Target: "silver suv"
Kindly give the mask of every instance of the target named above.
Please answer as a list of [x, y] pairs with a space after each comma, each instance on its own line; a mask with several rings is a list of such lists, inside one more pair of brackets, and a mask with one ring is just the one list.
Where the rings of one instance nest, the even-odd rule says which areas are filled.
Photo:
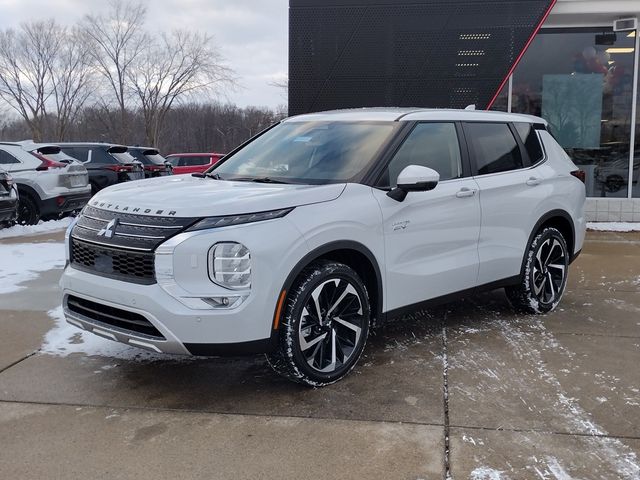
[[80, 209], [87, 203], [91, 196], [91, 189], [88, 183], [88, 176], [87, 171], [83, 165], [75, 163], [63, 163], [55, 161], [42, 154], [28, 152], [23, 144], [15, 143], [0, 143], [0, 167], [8, 171], [17, 185], [20, 197], [18, 212], [18, 222], [22, 224], [36, 224], [41, 219], [57, 218], [66, 213]]

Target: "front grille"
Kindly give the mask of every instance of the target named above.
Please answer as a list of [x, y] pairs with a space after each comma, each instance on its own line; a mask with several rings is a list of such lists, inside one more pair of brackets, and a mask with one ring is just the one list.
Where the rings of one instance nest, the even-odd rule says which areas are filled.
[[71, 243], [71, 264], [76, 268], [107, 277], [142, 284], [149, 285], [155, 283], [154, 253], [148, 252], [139, 252], [105, 247], [88, 243], [72, 238]]
[[70, 295], [67, 299], [67, 307], [70, 311], [83, 316], [95, 323], [102, 324], [124, 331], [123, 333], [135, 333], [154, 338], [163, 340], [166, 338], [143, 316], [136, 313], [105, 305]]
[[[78, 219], [71, 236], [71, 262], [74, 267], [94, 274], [140, 284], [155, 284], [154, 257], [154, 250], [167, 240], [183, 231], [199, 219], [181, 217], [155, 216], [147, 213], [159, 213], [163, 210], [154, 211], [130, 207], [135, 213], [121, 212], [102, 209], [87, 205]], [[129, 210], [129, 206], [121, 208]], [[141, 210], [145, 213], [136, 213]]]
[[[151, 252], [162, 243], [179, 233], [199, 219], [195, 218], [172, 217], [104, 210], [93, 206], [86, 206], [73, 231], [73, 237], [86, 242], [100, 244], [115, 248], [120, 247], [126, 249]], [[114, 220], [117, 224], [106, 232], [106, 227]], [[146, 210], [150, 214], [158, 211], [153, 212]]]

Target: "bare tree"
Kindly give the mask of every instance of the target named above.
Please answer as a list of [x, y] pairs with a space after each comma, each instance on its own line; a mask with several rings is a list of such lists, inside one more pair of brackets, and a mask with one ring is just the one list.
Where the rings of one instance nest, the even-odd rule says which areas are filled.
[[94, 72], [89, 61], [89, 49], [86, 43], [82, 41], [82, 36], [77, 29], [66, 33], [52, 72], [53, 93], [56, 109], [56, 115], [55, 140], [60, 141], [67, 140], [71, 123], [77, 116], [93, 92], [94, 86]]
[[96, 69], [107, 81], [108, 88], [114, 96], [115, 102], [120, 113], [119, 138], [120, 142], [126, 143], [128, 136], [127, 115], [130, 90], [127, 84], [127, 77], [132, 66], [144, 51], [146, 46], [149, 42], [149, 38], [142, 28], [145, 20], [146, 12], [145, 6], [140, 3], [121, 0], [109, 0], [107, 13], [100, 15], [87, 15], [82, 22], [82, 31], [89, 47], [89, 53]]
[[134, 67], [128, 71], [128, 78], [134, 91], [138, 98], [144, 118], [147, 141], [150, 145], [157, 145], [167, 114], [176, 103], [187, 98], [193, 99], [196, 94], [200, 95], [214, 93], [221, 88], [230, 87], [234, 84], [233, 71], [224, 65], [220, 54], [209, 35], [180, 30], [175, 30], [169, 34], [163, 33], [156, 44], [151, 43]]
[[53, 20], [23, 23], [18, 31], [11, 29], [0, 32], [0, 97], [8, 103], [24, 120], [30, 129], [32, 137], [35, 141], [41, 141], [47, 113], [47, 105], [53, 91], [52, 67], [60, 49], [64, 37], [63, 32]]

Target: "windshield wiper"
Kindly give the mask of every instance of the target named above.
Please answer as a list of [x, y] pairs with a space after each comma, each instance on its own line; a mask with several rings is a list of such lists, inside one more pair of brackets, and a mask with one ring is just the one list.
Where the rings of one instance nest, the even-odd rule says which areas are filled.
[[243, 181], [259, 183], [283, 184], [289, 184], [290, 182], [280, 180], [276, 180], [272, 178], [264, 176], [266, 177], [244, 177], [230, 178], [229, 181]]
[[210, 178], [216, 180], [223, 180], [221, 176], [217, 173], [192, 173], [191, 175], [192, 177], [201, 178]]
[[251, 180], [252, 182], [261, 183], [283, 184], [287, 184], [289, 182], [279, 180], [275, 180], [269, 177], [256, 177]]

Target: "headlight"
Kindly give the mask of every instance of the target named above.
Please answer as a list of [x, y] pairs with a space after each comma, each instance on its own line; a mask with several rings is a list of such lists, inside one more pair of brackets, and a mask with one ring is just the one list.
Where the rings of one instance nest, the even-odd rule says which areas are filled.
[[284, 217], [294, 209], [292, 208], [286, 208], [288, 209], [283, 209], [247, 214], [226, 216], [212, 217], [205, 218], [200, 221], [188, 229], [189, 231], [201, 230], [250, 223]]
[[209, 274], [211, 281], [223, 287], [234, 290], [250, 288], [251, 282], [251, 260], [249, 250], [243, 244], [232, 242], [223, 242], [215, 245], [210, 249], [208, 257]]

